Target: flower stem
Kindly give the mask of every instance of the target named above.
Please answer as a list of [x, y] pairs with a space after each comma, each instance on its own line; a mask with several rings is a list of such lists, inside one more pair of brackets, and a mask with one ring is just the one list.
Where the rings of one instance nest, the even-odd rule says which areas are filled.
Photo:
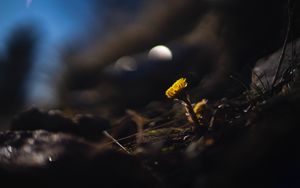
[[204, 131], [204, 127], [200, 125], [200, 124], [196, 115], [191, 104], [191, 102], [189, 98], [189, 95], [185, 94], [185, 95], [182, 99], [182, 100], [185, 104], [186, 109], [192, 120], [194, 125], [193, 130], [195, 130], [196, 134], [202, 135]]

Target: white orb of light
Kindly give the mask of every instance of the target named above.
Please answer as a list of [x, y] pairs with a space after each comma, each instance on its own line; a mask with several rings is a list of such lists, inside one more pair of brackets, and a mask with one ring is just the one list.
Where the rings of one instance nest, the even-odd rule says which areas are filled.
[[115, 63], [114, 67], [116, 71], [136, 71], [137, 69], [137, 64], [135, 59], [129, 56], [124, 56], [120, 58], [115, 62]]
[[152, 60], [159, 60], [168, 61], [172, 60], [173, 55], [172, 54], [171, 50], [167, 47], [163, 45], [159, 45], [154, 47], [149, 51], [148, 56], [148, 58]]

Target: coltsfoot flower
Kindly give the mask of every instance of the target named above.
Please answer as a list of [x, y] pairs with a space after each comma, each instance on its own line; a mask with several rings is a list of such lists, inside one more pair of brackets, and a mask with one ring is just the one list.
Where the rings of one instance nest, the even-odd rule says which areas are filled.
[[165, 93], [168, 98], [175, 98], [186, 88], [188, 84], [186, 80], [186, 78], [181, 78], [177, 80], [171, 87], [167, 89]]
[[[201, 101], [193, 107], [189, 98], [189, 96], [185, 91], [185, 90], [188, 85], [186, 78], [180, 78], [169, 88], [167, 89], [165, 93], [167, 97], [175, 100], [176, 101], [180, 101], [183, 106], [185, 107], [188, 120], [193, 123], [192, 131], [193, 130], [194, 130], [198, 136], [203, 134], [206, 129], [204, 126], [200, 126], [199, 119], [200, 118], [202, 117], [202, 113], [205, 106], [207, 102], [205, 99]], [[197, 116], [196, 112], [198, 112], [200, 116]]]
[[195, 104], [193, 108], [193, 110], [195, 113], [198, 119], [202, 118], [202, 114], [204, 110], [206, 105], [207, 105], [207, 99], [202, 99], [202, 100]]

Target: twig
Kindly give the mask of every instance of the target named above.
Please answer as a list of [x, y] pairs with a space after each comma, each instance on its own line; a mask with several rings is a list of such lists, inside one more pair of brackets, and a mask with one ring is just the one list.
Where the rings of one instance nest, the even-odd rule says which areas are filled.
[[244, 83], [240, 80], [234, 76], [232, 75], [230, 75], [229, 78], [233, 79], [233, 80], [238, 82], [245, 90], [248, 90], [249, 89], [245, 83]]
[[[154, 130], [168, 126], [171, 124], [175, 123], [175, 122], [179, 120], [172, 120], [172, 121], [164, 123], [160, 125], [156, 126], [153, 128], [149, 128], [144, 130], [144, 132], [145, 132], [149, 131]], [[118, 139], [117, 140], [118, 142], [131, 138], [136, 137], [138, 133], [133, 133], [135, 134], [132, 134], [128, 136]], [[109, 145], [113, 143], [117, 143], [114, 141], [110, 142], [108, 142], [103, 145]], [[184, 127], [188, 125], [189, 124], [191, 123], [186, 123], [188, 124], [185, 124], [181, 127]], [[110, 139], [112, 140], [111, 137]]]
[[131, 153], [123, 146], [114, 138], [106, 131], [103, 131], [103, 134], [110, 139], [119, 146], [126, 152], [129, 154]]
[[132, 110], [128, 110], [130, 109], [126, 110], [126, 112], [136, 124], [137, 126], [137, 135], [136, 140], [137, 138], [137, 144], [141, 144], [143, 141], [143, 139], [144, 125], [148, 122], [150, 121], [144, 117], [143, 117], [136, 112]]
[[291, 19], [290, 4], [290, 0], [288, 0], [288, 25], [286, 34], [283, 46], [280, 57], [276, 71], [274, 78], [272, 82], [272, 90], [273, 90], [279, 75], [279, 74], [283, 61], [286, 49], [289, 36], [291, 27]]
[[[254, 71], [253, 72], [254, 76], [255, 75], [262, 86], [265, 92], [266, 90], [267, 89], [260, 76]], [[257, 84], [256, 86], [258, 87]]]
[[264, 70], [262, 73], [262, 75], [265, 79], [267, 85], [267, 89], [271, 89], [271, 86], [266, 73]]

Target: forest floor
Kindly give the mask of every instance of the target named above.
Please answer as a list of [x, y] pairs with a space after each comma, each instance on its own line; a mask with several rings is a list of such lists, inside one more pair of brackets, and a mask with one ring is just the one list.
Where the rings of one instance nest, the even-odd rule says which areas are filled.
[[[290, 65], [281, 76], [278, 82], [270, 87], [254, 87], [246, 91], [237, 97], [218, 100], [209, 100], [204, 106], [198, 124], [194, 122], [187, 113], [185, 106], [177, 100], [160, 101], [152, 102], [140, 111], [127, 110], [125, 115], [110, 122], [104, 119], [89, 115], [79, 115], [71, 117], [60, 111], [44, 111], [35, 108], [22, 112], [14, 118], [11, 124], [11, 130], [0, 132], [0, 177], [4, 177], [1, 181], [16, 185], [20, 179], [27, 185], [39, 185], [31, 182], [40, 182], [46, 187], [101, 185], [105, 187], [118, 187], [122, 186], [141, 187], [249, 187], [257, 186], [272, 187], [300, 187], [300, 167], [299, 132], [300, 96], [299, 65], [295, 63]], [[256, 83], [264, 84], [259, 78]]]

